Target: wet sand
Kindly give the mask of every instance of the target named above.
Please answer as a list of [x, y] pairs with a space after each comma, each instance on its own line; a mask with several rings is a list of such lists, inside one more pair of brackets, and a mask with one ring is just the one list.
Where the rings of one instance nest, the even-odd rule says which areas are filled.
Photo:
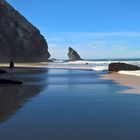
[[[106, 71], [96, 72], [97, 71], [77, 70], [31, 68], [21, 67], [10, 71], [6, 74], [0, 77], [6, 77], [9, 79], [15, 79], [23, 81], [24, 84], [19, 86], [1, 86], [0, 95], [0, 139], [5, 140], [29, 140], [31, 139], [36, 140], [41, 139], [54, 140], [58, 139], [63, 140], [70, 140], [74, 139], [85, 140], [101, 140], [105, 139], [110, 140], [120, 140], [124, 139], [131, 140], [140, 140], [140, 120], [139, 122], [140, 114], [140, 95], [119, 94], [124, 90], [128, 88], [117, 84], [110, 80], [106, 80], [100, 79], [101, 74], [105, 74], [109, 76]], [[118, 77], [118, 74], [115, 76]]]
[[[15, 63], [15, 67], [21, 67], [34, 68], [39, 68], [43, 67], [43, 68], [47, 66], [49, 63], [48, 61], [48, 63], [46, 62], [45, 64], [39, 63]], [[9, 67], [9, 63], [4, 63], [2, 64], [1, 62], [0, 67]]]
[[140, 77], [131, 75], [122, 74], [115, 72], [112, 73], [101, 75], [101, 79], [109, 80], [113, 80], [114, 82], [123, 86], [125, 86], [129, 88], [129, 89], [123, 91], [123, 93], [136, 94], [140, 94]]
[[[49, 68], [60, 69], [64, 69], [79, 70], [92, 70], [92, 67], [88, 65], [82, 65], [68, 64], [63, 64], [48, 62], [44, 62], [42, 63], [15, 63], [15, 67], [20, 68]], [[1, 69], [3, 67], [8, 68], [9, 66], [9, 64], [7, 63], [3, 63], [5, 64], [0, 64]]]
[[[130, 74], [123, 73], [123, 70], [122, 73], [119, 73], [115, 72], [102, 75], [101, 74], [101, 79], [106, 80], [112, 80], [116, 83], [122, 85], [120, 86], [124, 86], [128, 87], [128, 89], [123, 91], [122, 93], [136, 94], [140, 94], [140, 78], [139, 76], [135, 76]], [[44, 68], [54, 68], [58, 69], [56, 68], [67, 69], [75, 69], [79, 70], [78, 69], [90, 70], [92, 69], [88, 67], [84, 67], [80, 68], [82, 67], [77, 68], [76, 66], [76, 68], [71, 65], [70, 66], [68, 65], [60, 65], [54, 64], [47, 62], [49, 63], [45, 62], [47, 63], [16, 63], [15, 66], [17, 69], [13, 70], [16, 72], [17, 71], [21, 71], [25, 69], [26, 68], [33, 70], [33, 69]], [[8, 64], [4, 63], [6, 64], [0, 64], [0, 69], [1, 69], [5, 68], [4, 69], [8, 70], [8, 68], [9, 64], [7, 63]]]

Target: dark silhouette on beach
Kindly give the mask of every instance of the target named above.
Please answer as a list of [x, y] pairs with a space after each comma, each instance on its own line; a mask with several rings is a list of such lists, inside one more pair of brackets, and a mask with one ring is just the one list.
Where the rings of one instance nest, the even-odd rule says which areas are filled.
[[13, 60], [11, 60], [9, 65], [9, 69], [13, 69], [14, 68], [14, 64]]

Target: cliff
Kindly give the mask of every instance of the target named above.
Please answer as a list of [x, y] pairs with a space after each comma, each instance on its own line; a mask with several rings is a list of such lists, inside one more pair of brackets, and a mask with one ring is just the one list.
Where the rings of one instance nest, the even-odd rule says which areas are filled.
[[69, 48], [68, 53], [69, 61], [73, 61], [82, 60], [80, 56], [75, 50], [70, 47]]
[[24, 17], [10, 5], [4, 0], [0, 0], [0, 62], [8, 62], [12, 59], [16, 62], [33, 62], [46, 61], [49, 59], [50, 55], [48, 51], [48, 46], [46, 41], [42, 35], [41, 35], [39, 30], [35, 27]]

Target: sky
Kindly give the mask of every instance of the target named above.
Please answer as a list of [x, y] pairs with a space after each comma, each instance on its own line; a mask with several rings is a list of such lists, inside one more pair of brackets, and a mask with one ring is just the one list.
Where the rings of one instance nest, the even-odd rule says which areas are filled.
[[140, 0], [6, 0], [14, 7], [23, 15], [34, 25], [37, 27], [47, 40], [52, 58], [56, 58], [65, 59], [67, 58], [68, 47], [70, 46], [76, 50], [80, 54], [82, 58], [86, 59], [111, 58], [140, 58], [140, 10], [139, 6], [140, 4]]

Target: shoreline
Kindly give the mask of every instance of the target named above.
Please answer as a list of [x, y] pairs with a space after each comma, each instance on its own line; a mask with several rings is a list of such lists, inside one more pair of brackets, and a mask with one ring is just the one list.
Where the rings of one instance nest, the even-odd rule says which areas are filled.
[[[15, 64], [15, 68], [46, 68], [59, 69], [63, 69], [78, 70], [95, 70], [93, 69], [91, 68], [93, 67], [87, 66], [82, 67], [84, 66], [80, 67], [82, 66], [77, 66], [69, 64], [60, 64], [58, 63], [59, 64], [55, 63], [50, 62], [52, 63], [47, 62], [47, 63], [42, 64], [44, 63], [17, 63]], [[0, 64], [0, 68], [9, 68], [9, 64], [7, 63], [3, 64]]]
[[[25, 67], [30, 68], [36, 68], [43, 67], [41, 68], [45, 67], [44, 68], [46, 67], [42, 64], [38, 63], [15, 63], [15, 67], [20, 68], [27, 68]], [[2, 63], [4, 64], [0, 63], [0, 68], [3, 67], [8, 68], [9, 67], [9, 63]]]
[[[140, 71], [122, 71], [118, 72], [115, 72], [103, 74], [102, 73], [100, 78], [103, 80], [111, 80], [118, 84], [122, 86], [128, 87], [128, 89], [123, 91], [122, 92], [122, 93], [135, 94], [140, 94], [140, 85], [139, 87], [140, 79]], [[96, 71], [92, 68], [87, 66], [88, 67], [81, 67], [75, 66], [75, 67], [71, 65], [55, 64], [54, 65], [51, 63], [44, 63], [46, 64], [38, 63], [16, 63], [15, 66], [15, 70], [16, 68], [18, 69], [22, 68], [20, 69], [29, 68], [34, 69], [38, 68], [43, 69], [41, 68], [45, 69], [49, 68], [56, 69], [79, 70], [85, 70]], [[5, 69], [7, 70], [9, 66], [8, 62], [6, 65], [6, 63], [4, 64], [0, 64], [0, 69]], [[97, 72], [99, 72], [98, 69]], [[136, 74], [137, 73], [139, 74]]]
[[137, 70], [133, 71], [120, 71], [117, 73], [121, 74], [134, 76], [139, 77], [140, 77], [140, 70]]
[[122, 74], [121, 74], [117, 72], [114, 72], [110, 73], [101, 75], [101, 79], [106, 80], [111, 80], [118, 84], [122, 86], [128, 87], [128, 89], [121, 92], [121, 93], [132, 94], [140, 94], [140, 87], [139, 82], [140, 84], [140, 77], [132, 75]]

